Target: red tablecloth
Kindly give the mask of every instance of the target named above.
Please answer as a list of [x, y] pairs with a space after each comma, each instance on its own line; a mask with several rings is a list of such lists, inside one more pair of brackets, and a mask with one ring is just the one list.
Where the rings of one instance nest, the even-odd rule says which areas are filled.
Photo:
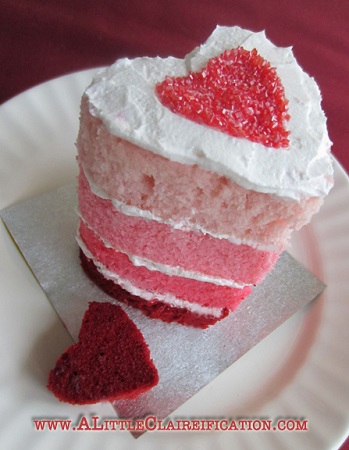
[[[349, 97], [347, 85], [349, 78], [349, 2], [345, 0], [196, 0], [55, 0], [0, 0], [0, 104], [27, 89], [54, 77], [88, 68], [109, 64], [121, 56], [183, 56], [207, 37], [216, 25], [237, 25], [256, 31], [265, 29], [269, 38], [279, 46], [293, 46], [296, 57], [305, 70], [317, 79], [323, 94], [323, 106], [327, 114], [330, 136], [333, 142], [333, 153], [349, 173], [348, 126]], [[349, 449], [349, 442], [342, 448]]]
[[172, 55], [181, 57], [205, 39], [217, 24], [228, 25], [238, 25], [256, 31], [265, 29], [269, 38], [280, 46], [293, 46], [296, 57], [307, 72], [316, 78], [323, 95], [323, 106], [327, 114], [330, 136], [333, 142], [333, 153], [349, 173], [349, 163], [347, 113], [349, 109], [349, 98], [347, 85], [349, 77], [349, 2], [345, 0], [263, 0], [145, 0], [95, 0], [0, 0], [0, 103], [37, 84], [60, 75], [87, 68], [110, 64], [120, 56], [165, 56]]

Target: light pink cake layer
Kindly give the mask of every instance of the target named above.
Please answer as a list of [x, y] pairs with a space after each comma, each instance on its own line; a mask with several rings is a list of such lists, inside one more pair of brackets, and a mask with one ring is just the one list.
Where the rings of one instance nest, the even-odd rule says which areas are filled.
[[242, 289], [232, 288], [225, 286], [219, 286], [212, 283], [199, 281], [188, 278], [173, 276], [169, 276], [157, 271], [152, 271], [142, 266], [134, 266], [126, 255], [111, 248], [106, 247], [100, 239], [82, 222], [80, 222], [80, 236], [87, 249], [92, 255], [94, 259], [102, 264], [110, 271], [118, 275], [121, 279], [129, 281], [134, 286], [140, 289], [154, 293], [154, 295], [168, 295], [176, 297], [176, 298], [208, 307], [217, 307], [222, 308], [226, 307], [231, 310], [235, 309], [245, 297], [251, 293], [251, 289], [248, 285]]
[[94, 182], [104, 190], [109, 196], [129, 205], [148, 211], [166, 221], [171, 219], [177, 222], [187, 221], [191, 225], [197, 225], [214, 234], [230, 235], [242, 240], [252, 241], [265, 245], [276, 245], [283, 248], [293, 229], [298, 229], [309, 221], [310, 217], [318, 210], [322, 203], [322, 199], [312, 198], [303, 200], [299, 203], [292, 200], [244, 189], [229, 179], [195, 165], [187, 165], [171, 161], [110, 134], [101, 121], [90, 114], [85, 96], [82, 102], [80, 131], [78, 139], [79, 160]]
[[185, 270], [234, 281], [240, 284], [255, 284], [264, 279], [266, 273], [272, 268], [278, 257], [278, 253], [258, 250], [246, 245], [236, 245], [225, 239], [218, 239], [201, 232], [183, 231], [156, 221], [123, 214], [116, 209], [110, 200], [103, 199], [93, 194], [82, 170], [79, 177], [79, 186], [78, 190], [80, 213], [85, 222], [92, 228], [101, 239], [106, 241], [116, 249], [122, 252], [148, 259], [155, 262], [172, 266], [179, 266]]

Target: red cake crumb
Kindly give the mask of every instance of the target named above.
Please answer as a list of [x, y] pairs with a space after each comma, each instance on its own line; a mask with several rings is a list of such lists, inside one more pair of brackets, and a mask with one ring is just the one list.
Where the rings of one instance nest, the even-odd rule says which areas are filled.
[[289, 133], [285, 127], [285, 123], [289, 118], [287, 111], [288, 102], [285, 97], [284, 89], [275, 69], [254, 50], [250, 51], [238, 47], [227, 51], [216, 57], [211, 59], [201, 72], [191, 72], [185, 77], [168, 77], [156, 86], [156, 92], [161, 102], [172, 111], [199, 123], [216, 128], [235, 137], [242, 137], [269, 147], [278, 148], [286, 147], [290, 144], [288, 139]]
[[159, 379], [156, 367], [150, 357], [150, 351], [140, 331], [127, 315], [121, 307], [108, 302], [91, 302], [84, 316], [79, 335], [79, 342], [73, 345], [64, 352], [58, 360], [55, 367], [49, 374], [48, 388], [52, 391], [59, 400], [74, 404], [91, 404], [103, 401], [112, 401], [123, 398], [134, 398], [156, 385]]
[[128, 292], [112, 281], [105, 278], [100, 274], [92, 260], [88, 259], [82, 251], [80, 251], [80, 258], [82, 267], [87, 275], [96, 285], [113, 298], [121, 302], [129, 305], [141, 310], [144, 315], [154, 319], [159, 319], [167, 323], [175, 322], [184, 325], [205, 329], [226, 317], [229, 313], [228, 308], [223, 308], [220, 316], [206, 315], [201, 315], [182, 308], [171, 306], [157, 300], [148, 301], [143, 299]]

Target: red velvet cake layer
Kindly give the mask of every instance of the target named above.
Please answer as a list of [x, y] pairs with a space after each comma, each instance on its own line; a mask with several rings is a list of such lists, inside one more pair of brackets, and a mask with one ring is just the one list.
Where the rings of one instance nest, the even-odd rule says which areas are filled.
[[75, 404], [88, 404], [125, 398], [134, 398], [156, 385], [159, 379], [156, 367], [151, 359], [149, 349], [140, 331], [120, 306], [115, 305], [108, 302], [103, 303], [91, 302], [84, 316], [80, 330], [78, 342], [66, 350], [57, 361], [55, 368], [51, 371], [49, 376], [48, 387], [59, 400]]

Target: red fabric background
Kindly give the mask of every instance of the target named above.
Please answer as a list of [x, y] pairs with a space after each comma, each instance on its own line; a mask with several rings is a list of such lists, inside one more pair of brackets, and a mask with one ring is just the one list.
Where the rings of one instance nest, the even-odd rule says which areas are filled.
[[214, 1], [200, 0], [98, 0], [0, 0], [0, 103], [35, 85], [55, 77], [78, 70], [109, 64], [121, 56], [182, 56], [204, 40], [216, 25], [238, 25], [256, 31], [265, 29], [269, 38], [281, 47], [293, 45], [295, 55], [305, 70], [317, 79], [323, 94], [323, 106], [327, 114], [330, 136], [334, 143], [333, 153], [349, 173], [347, 112], [349, 108], [349, 98], [347, 84], [349, 77], [349, 2], [345, 0], [218, 0]]
[[[322, 91], [324, 108], [327, 114], [330, 137], [334, 143], [333, 153], [349, 173], [348, 126], [349, 97], [347, 85], [349, 77], [349, 1], [342, 0], [171, 0], [0, 0], [0, 104], [27, 89], [55, 77], [75, 71], [109, 64], [121, 56], [183, 56], [207, 37], [216, 25], [237, 25], [256, 31], [265, 29], [268, 37], [278, 45], [287, 46], [293, 45], [295, 54], [299, 62], [308, 73], [315, 77]], [[343, 447], [349, 450], [349, 442]]]

